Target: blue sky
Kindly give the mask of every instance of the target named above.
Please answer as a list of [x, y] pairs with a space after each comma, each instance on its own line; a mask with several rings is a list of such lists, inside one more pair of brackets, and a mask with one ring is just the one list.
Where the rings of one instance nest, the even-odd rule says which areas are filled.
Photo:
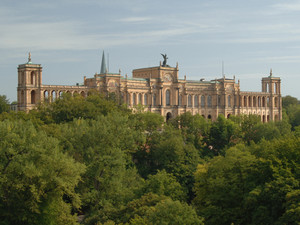
[[83, 82], [83, 76], [92, 77], [95, 73], [100, 71], [100, 64], [103, 49], [109, 56], [109, 72], [118, 72], [120, 68], [122, 75], [131, 75], [133, 69], [153, 66], [157, 66], [162, 59], [160, 53], [166, 53], [169, 59], [167, 63], [171, 66], [179, 65], [179, 77], [183, 78], [186, 74], [187, 79], [196, 80], [203, 78], [207, 80], [218, 78], [222, 76], [222, 61], [224, 61], [224, 70], [226, 77], [231, 78], [235, 75], [241, 81], [241, 91], [261, 91], [261, 77], [268, 76], [271, 68], [274, 76], [282, 77], [282, 96], [291, 95], [300, 99], [300, 0], [185, 0], [69, 0], [55, 0], [49, 1], [27, 0], [1, 0], [0, 21], [0, 95], [5, 95], [12, 101], [16, 100], [17, 74], [17, 65], [27, 62], [28, 52], [32, 53], [32, 62], [43, 65], [43, 84], [61, 84], [72, 85]]

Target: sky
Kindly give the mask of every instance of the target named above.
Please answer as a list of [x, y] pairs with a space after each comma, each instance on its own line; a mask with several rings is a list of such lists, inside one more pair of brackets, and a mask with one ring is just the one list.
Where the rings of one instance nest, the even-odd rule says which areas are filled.
[[[198, 80], [202, 78], [209, 80], [222, 77], [223, 70], [226, 77], [240, 79], [241, 91], [261, 91], [261, 78], [269, 75], [271, 68], [275, 77], [280, 77], [282, 81], [282, 96], [290, 95], [300, 100], [300, 0], [159, 0], [53, 0], [49, 1], [31, 0], [1, 0], [0, 15], [0, 95], [6, 95], [11, 102], [17, 100], [17, 66], [27, 62], [29, 52], [31, 52], [32, 63], [39, 64], [43, 67], [43, 84], [72, 85], [83, 83], [83, 76], [92, 77], [96, 72], [100, 72], [102, 52], [105, 51], [106, 57], [109, 61], [109, 72], [119, 72], [123, 75], [132, 76], [132, 69], [157, 66], [163, 60], [161, 53], [167, 54], [169, 65], [175, 67], [177, 62], [179, 66], [179, 79], [186, 75], [188, 80]], [[222, 61], [224, 66], [222, 70]]]

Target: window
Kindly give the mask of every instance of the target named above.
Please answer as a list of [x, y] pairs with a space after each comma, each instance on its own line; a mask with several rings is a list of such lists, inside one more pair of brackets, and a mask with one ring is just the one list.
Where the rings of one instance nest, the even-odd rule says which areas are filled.
[[127, 104], [130, 105], [130, 95], [131, 94], [127, 93]]
[[207, 103], [208, 107], [212, 107], [212, 98], [209, 94], [209, 96], [207, 96]]
[[44, 101], [47, 102], [49, 101], [49, 93], [50, 92], [46, 91], [44, 93]]
[[202, 95], [201, 98], [201, 107], [205, 107], [205, 96]]
[[278, 107], [278, 98], [276, 96], [274, 100], [275, 102], [275, 107]]
[[133, 105], [136, 105], [136, 94], [134, 92], [132, 98], [133, 98], [132, 101]]
[[166, 105], [169, 106], [170, 104], [170, 90], [167, 90], [166, 93]]
[[149, 104], [147, 102], [147, 94], [144, 94], [144, 105], [145, 105]]
[[31, 104], [35, 104], [35, 92], [33, 89], [31, 92]]
[[142, 93], [138, 94], [138, 104], [142, 104], [142, 94], [140, 94]]
[[192, 107], [192, 96], [190, 95], [188, 95], [188, 107]]
[[182, 95], [179, 95], [179, 101], [178, 105], [181, 106], [182, 104]]
[[231, 107], [231, 97], [232, 96], [228, 95], [228, 107]]
[[195, 95], [194, 98], [194, 106], [197, 107], [198, 107], [199, 103], [198, 105], [198, 95]]
[[51, 93], [51, 102], [54, 102], [56, 99], [56, 93], [57, 92], [53, 91]]
[[35, 74], [32, 70], [30, 80], [32, 82], [29, 82], [33, 85], [35, 82], [34, 83], [35, 79]]
[[221, 97], [222, 96], [218, 95], [218, 106], [221, 106]]
[[156, 94], [153, 94], [153, 104], [151, 105], [155, 106], [156, 104]]

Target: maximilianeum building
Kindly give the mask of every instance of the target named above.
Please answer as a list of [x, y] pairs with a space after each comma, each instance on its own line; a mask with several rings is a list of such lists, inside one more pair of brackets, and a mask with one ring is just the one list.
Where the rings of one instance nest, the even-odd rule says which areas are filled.
[[106, 68], [104, 53], [103, 53], [101, 69], [100, 73], [90, 78], [84, 77], [83, 85], [48, 85], [42, 84], [42, 66], [31, 62], [30, 53], [27, 63], [18, 66], [18, 110], [28, 111], [35, 108], [40, 102], [47, 101], [53, 102], [63, 94], [61, 93], [79, 94], [84, 97], [88, 95], [89, 91], [96, 90], [103, 94], [114, 93], [121, 103], [126, 103], [128, 107], [133, 108], [139, 104], [144, 106], [145, 111], [158, 113], [168, 119], [189, 111], [192, 115], [199, 114], [208, 119], [216, 120], [219, 114], [223, 114], [227, 119], [230, 115], [253, 114], [260, 116], [263, 122], [282, 119], [281, 86], [281, 81], [279, 77], [272, 77], [272, 70], [269, 76], [262, 78], [262, 92], [245, 92], [240, 90], [240, 82], [234, 79], [222, 78], [209, 81], [203, 79], [197, 80], [187, 80], [185, 75], [184, 79], [179, 79], [178, 74], [178, 63], [175, 68], [167, 65], [167, 56], [163, 54], [164, 60], [159, 66], [138, 69], [134, 69], [132, 73], [132, 78], [121, 76], [121, 72], [117, 73], [109, 73]]

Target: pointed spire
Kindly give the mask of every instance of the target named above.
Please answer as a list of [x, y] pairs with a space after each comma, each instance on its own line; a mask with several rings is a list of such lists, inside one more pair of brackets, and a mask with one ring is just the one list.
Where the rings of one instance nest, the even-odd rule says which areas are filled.
[[270, 77], [272, 77], [272, 67], [270, 70]]
[[105, 57], [104, 50], [102, 56], [102, 60], [100, 74], [104, 74], [107, 73], [106, 62], [105, 61]]

